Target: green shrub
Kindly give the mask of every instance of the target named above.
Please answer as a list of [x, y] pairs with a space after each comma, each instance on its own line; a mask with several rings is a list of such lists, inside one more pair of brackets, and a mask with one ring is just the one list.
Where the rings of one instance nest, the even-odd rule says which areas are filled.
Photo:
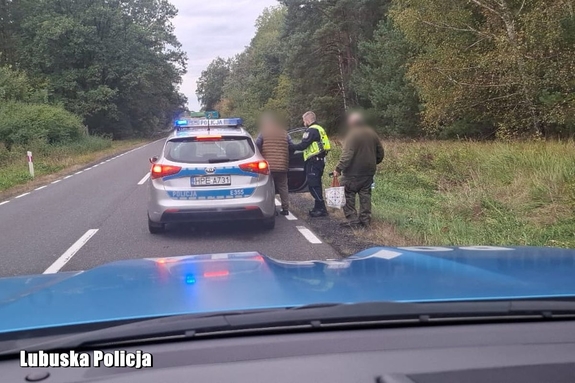
[[0, 142], [4, 143], [5, 147], [9, 150], [15, 145], [26, 145], [35, 140], [44, 141], [49, 144], [61, 144], [79, 140], [83, 134], [83, 128], [80, 118], [69, 112], [59, 107], [55, 106], [40, 104], [30, 104], [19, 102], [9, 102], [0, 107]]

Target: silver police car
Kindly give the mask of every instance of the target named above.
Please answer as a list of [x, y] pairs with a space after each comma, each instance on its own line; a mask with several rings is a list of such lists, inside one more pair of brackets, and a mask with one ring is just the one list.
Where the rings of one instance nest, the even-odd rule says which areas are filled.
[[[149, 185], [148, 225], [151, 234], [163, 233], [168, 223], [187, 223], [213, 221], [243, 220], [260, 221], [263, 227], [272, 230], [275, 226], [276, 211], [275, 200], [275, 189], [268, 164], [259, 152], [250, 134], [242, 128], [242, 120], [233, 118], [212, 120], [204, 119], [176, 120], [176, 129], [167, 139], [161, 155], [150, 159], [152, 163]], [[293, 157], [294, 168], [289, 173], [291, 191], [303, 191], [307, 184], [300, 156], [296, 153]]]

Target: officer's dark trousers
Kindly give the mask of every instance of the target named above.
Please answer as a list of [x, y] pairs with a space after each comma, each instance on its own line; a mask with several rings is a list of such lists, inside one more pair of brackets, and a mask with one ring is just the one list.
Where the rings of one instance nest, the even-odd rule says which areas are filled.
[[315, 201], [313, 210], [318, 211], [327, 211], [323, 195], [322, 180], [323, 175], [325, 166], [325, 158], [320, 158], [314, 157], [307, 160], [306, 164], [307, 178], [309, 190], [311, 194]]

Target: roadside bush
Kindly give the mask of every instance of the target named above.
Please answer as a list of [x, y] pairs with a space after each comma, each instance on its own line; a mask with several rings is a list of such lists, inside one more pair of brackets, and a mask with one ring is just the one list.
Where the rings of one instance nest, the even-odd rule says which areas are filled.
[[59, 107], [55, 106], [40, 104], [30, 104], [19, 102], [10, 102], [0, 107], [0, 142], [4, 143], [5, 147], [9, 150], [15, 145], [26, 145], [35, 140], [44, 141], [49, 144], [62, 144], [81, 139], [83, 132], [83, 128], [80, 118], [69, 112]]

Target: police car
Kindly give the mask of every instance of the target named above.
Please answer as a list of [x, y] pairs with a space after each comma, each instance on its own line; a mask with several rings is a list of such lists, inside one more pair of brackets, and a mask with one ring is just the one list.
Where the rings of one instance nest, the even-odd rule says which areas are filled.
[[[259, 221], [264, 228], [270, 230], [275, 227], [276, 210], [275, 201], [275, 189], [268, 164], [259, 152], [251, 136], [242, 126], [242, 120], [238, 118], [230, 119], [184, 119], [176, 121], [174, 131], [167, 139], [161, 155], [150, 159], [152, 163], [149, 185], [148, 220], [149, 231], [153, 234], [161, 233], [166, 229], [166, 224], [238, 220]], [[291, 192], [303, 191], [307, 187], [301, 153], [294, 153], [290, 159], [289, 184]]]

